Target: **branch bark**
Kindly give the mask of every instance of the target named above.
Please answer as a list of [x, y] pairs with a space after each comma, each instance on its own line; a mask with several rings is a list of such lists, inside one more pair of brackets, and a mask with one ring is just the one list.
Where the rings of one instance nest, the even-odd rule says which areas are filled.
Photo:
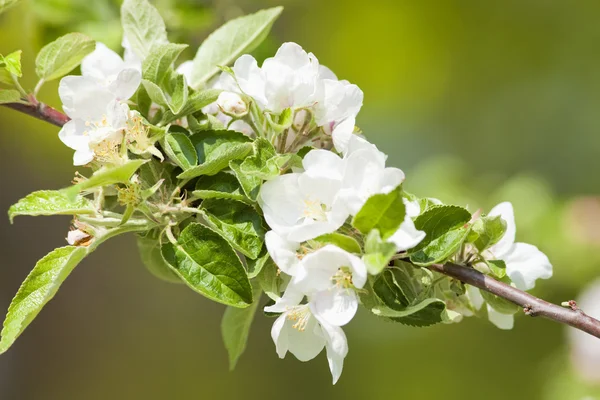
[[526, 315], [533, 316], [540, 316], [561, 323], [565, 324], [585, 332], [596, 337], [600, 338], [600, 321], [586, 314], [576, 306], [575, 302], [569, 302], [570, 307], [564, 307], [553, 304], [529, 294], [502, 282], [496, 280], [472, 268], [450, 263], [442, 265], [436, 264], [429, 266], [429, 269], [451, 277], [496, 295], [522, 307]]
[[16, 110], [52, 124], [59, 127], [63, 126], [71, 119], [61, 112], [43, 103], [35, 101], [28, 104], [14, 103], [1, 104], [4, 106]]

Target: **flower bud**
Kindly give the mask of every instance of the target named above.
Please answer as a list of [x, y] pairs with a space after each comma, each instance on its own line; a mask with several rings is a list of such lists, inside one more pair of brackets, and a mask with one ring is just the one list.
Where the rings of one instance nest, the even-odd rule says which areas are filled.
[[79, 229], [69, 231], [66, 239], [69, 245], [78, 246], [87, 246], [92, 238], [89, 234]]
[[230, 92], [222, 92], [219, 96], [217, 100], [217, 104], [221, 111], [226, 114], [233, 117], [242, 117], [247, 114], [248, 110], [248, 106], [241, 97], [237, 94]]

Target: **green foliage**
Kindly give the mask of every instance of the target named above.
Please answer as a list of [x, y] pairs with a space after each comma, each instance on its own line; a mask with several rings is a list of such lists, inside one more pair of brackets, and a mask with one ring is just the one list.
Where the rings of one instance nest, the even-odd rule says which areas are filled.
[[498, 278], [504, 278], [506, 275], [506, 265], [504, 261], [502, 260], [486, 260], [486, 263], [488, 267], [492, 273], [494, 275]]
[[183, 230], [175, 243], [167, 243], [163, 245], [161, 250], [165, 260], [177, 274], [190, 288], [212, 300], [235, 307], [243, 308], [252, 304], [253, 299], [251, 286], [245, 270], [240, 260], [227, 241], [218, 234], [210, 229], [197, 223], [192, 223]]
[[396, 253], [396, 246], [392, 243], [382, 240], [378, 230], [374, 228], [367, 236], [365, 242], [365, 252], [363, 259], [369, 273], [373, 275], [377, 275], [388, 265], [392, 258]]
[[358, 213], [354, 217], [352, 221], [352, 225], [364, 234], [368, 234], [372, 229], [378, 229], [383, 239], [387, 239], [396, 232], [404, 220], [406, 211], [402, 196], [402, 188], [399, 186], [388, 194], [377, 194], [370, 197]]
[[197, 133], [191, 136], [191, 140], [197, 152], [199, 165], [181, 173], [178, 177], [180, 179], [188, 179], [204, 175], [214, 175], [228, 166], [230, 161], [244, 158], [252, 151], [252, 145], [250, 139], [246, 136], [239, 132], [231, 131], [208, 131]]
[[516, 305], [506, 300], [488, 292], [484, 290], [479, 290], [482, 296], [487, 303], [493, 308], [497, 311], [504, 314], [515, 314], [520, 308]]
[[0, 89], [0, 104], [3, 104], [19, 102], [21, 99], [21, 95], [19, 91], [18, 90], [8, 89]]
[[258, 284], [254, 284], [253, 294], [254, 300], [252, 304], [248, 307], [243, 309], [232, 307], [227, 307], [222, 319], [221, 326], [222, 337], [229, 356], [230, 371], [234, 369], [240, 357], [245, 350], [251, 325], [256, 313], [262, 292]]
[[69, 197], [73, 197], [78, 193], [85, 190], [120, 183], [127, 183], [131, 177], [147, 160], [131, 160], [119, 166], [113, 167], [103, 167], [97, 171], [89, 178], [69, 188], [63, 189], [65, 194]]
[[189, 94], [189, 89], [187, 83], [187, 81], [183, 75], [176, 75], [175, 82], [172, 96], [169, 104], [169, 108], [174, 115], [176, 115], [182, 111], [184, 107], [187, 103]]
[[150, 4], [147, 0], [125, 0], [122, 5], [121, 10], [121, 20], [125, 36], [128, 39], [132, 49], [138, 57], [144, 60], [157, 45], [162, 45], [168, 42], [165, 25], [163, 20], [156, 8]]
[[246, 158], [240, 165], [240, 171], [247, 176], [257, 177], [261, 180], [269, 180], [281, 174], [283, 168], [293, 162], [301, 166], [301, 158], [295, 154], [277, 154], [275, 149], [268, 139], [262, 138], [257, 138], [253, 143], [253, 155]]
[[416, 218], [415, 223], [416, 228], [425, 232], [426, 236], [423, 241], [416, 246], [411, 252], [411, 261], [417, 265], [426, 266], [441, 262], [445, 260], [456, 252], [468, 235], [470, 228], [469, 222], [471, 218], [471, 214], [463, 207], [442, 205], [431, 207]]
[[166, 111], [162, 119], [162, 123], [166, 124], [174, 121], [182, 117], [198, 112], [204, 107], [216, 101], [221, 91], [220, 89], [206, 89], [193, 93], [193, 95], [189, 96], [187, 101], [178, 113], [175, 113], [170, 110]]
[[264, 293], [273, 301], [279, 299], [282, 288], [284, 284], [284, 279], [274, 262], [265, 263], [260, 272], [256, 275], [256, 279]]
[[64, 281], [81, 260], [87, 255], [87, 249], [83, 247], [66, 246], [54, 250], [37, 262], [35, 266], [23, 283], [11, 303], [4, 323], [0, 341], [0, 354], [6, 351], [33, 320], [41, 310], [54, 296]]
[[251, 279], [256, 278], [263, 268], [270, 265], [275, 266], [275, 265], [268, 252], [265, 246], [259, 255], [255, 260], [246, 257], [246, 264], [249, 278]]
[[262, 183], [262, 179], [258, 177], [245, 174], [241, 171], [241, 162], [236, 160], [232, 160], [229, 164], [230, 169], [232, 170], [239, 182], [246, 196], [253, 201], [256, 201], [260, 190], [260, 187]]
[[11, 222], [12, 223], [15, 216], [26, 215], [32, 216], [47, 215], [73, 215], [92, 214], [96, 212], [92, 202], [86, 198], [81, 196], [71, 197], [66, 195], [64, 191], [43, 190], [34, 192], [21, 199], [9, 208], [8, 214]]
[[144, 79], [141, 82], [149, 98], [155, 103], [160, 106], [164, 108], [169, 108], [169, 101], [166, 95], [162, 89], [158, 85], [151, 81]]
[[18, 77], [22, 77], [21, 61], [21, 57], [22, 51], [18, 50], [5, 56], [0, 55], [0, 67], [2, 67], [7, 71], [12, 74]]
[[333, 233], [325, 234], [311, 240], [310, 242], [313, 246], [316, 245], [315, 247], [328, 245], [329, 244], [334, 245], [348, 252], [356, 254], [361, 254], [362, 252], [360, 245], [355, 239], [349, 236], [335, 232]]
[[161, 245], [158, 236], [154, 231], [144, 236], [137, 236], [137, 244], [139, 253], [144, 266], [155, 276], [165, 281], [175, 283], [183, 283], [177, 274], [172, 270], [167, 262], [163, 258], [161, 251]]
[[36, 72], [39, 78], [45, 81], [53, 80], [61, 77], [67, 74], [79, 65], [85, 56], [94, 51], [95, 47], [95, 41], [85, 35], [78, 33], [70, 33], [63, 36], [43, 47], [38, 54], [36, 60]]
[[396, 322], [399, 322], [409, 326], [422, 327], [429, 326], [443, 321], [444, 315], [446, 308], [445, 303], [441, 300], [434, 298], [427, 298], [416, 304], [407, 307], [400, 311], [391, 309], [384, 307], [374, 309], [373, 313], [380, 316], [389, 318]]
[[171, 161], [184, 170], [184, 171], [196, 166], [198, 162], [198, 157], [194, 146], [187, 135], [181, 132], [173, 132], [167, 134], [161, 141], [162, 148]]
[[226, 172], [220, 172], [211, 176], [204, 175], [200, 177], [196, 184], [196, 190], [193, 191], [193, 195], [199, 198], [204, 199], [216, 198], [237, 200], [239, 201], [248, 202], [248, 199], [245, 195], [237, 179], [233, 174]]
[[190, 85], [195, 88], [201, 87], [213, 76], [220, 71], [218, 66], [226, 66], [230, 64], [240, 55], [251, 51], [255, 48], [264, 40], [272, 25], [283, 9], [282, 7], [275, 7], [229, 21], [210, 35], [199, 48], [194, 61]]
[[172, 68], [174, 62], [185, 48], [189, 46], [183, 44], [164, 43], [166, 44], [159, 44], [151, 48], [147, 56], [144, 60], [142, 66], [142, 78], [160, 86], [164, 79]]
[[506, 230], [506, 222], [499, 216], [486, 216], [478, 219], [472, 224], [472, 230], [470, 234], [473, 238], [469, 238], [472, 243], [481, 251], [497, 243], [503, 236]]
[[0, 14], [1, 14], [19, 2], [19, 0], [0, 0]]
[[261, 217], [252, 206], [235, 200], [225, 199], [208, 199], [202, 202], [202, 209], [205, 213], [208, 223], [230, 243], [232, 247], [251, 259], [256, 259], [261, 252], [264, 242], [265, 228]]

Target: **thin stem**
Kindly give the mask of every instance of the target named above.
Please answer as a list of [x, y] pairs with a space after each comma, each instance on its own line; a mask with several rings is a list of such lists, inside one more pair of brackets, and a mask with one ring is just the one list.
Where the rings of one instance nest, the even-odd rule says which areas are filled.
[[533, 316], [540, 316], [561, 323], [565, 324], [600, 338], [600, 321], [593, 318], [586, 314], [576, 306], [574, 302], [570, 302], [570, 308], [563, 307], [550, 303], [502, 282], [496, 280], [491, 277], [481, 273], [472, 268], [450, 263], [443, 264], [435, 264], [427, 267], [434, 271], [454, 278], [500, 297], [522, 307], [526, 315]]
[[3, 104], [1, 105], [16, 110], [52, 124], [59, 127], [64, 126], [70, 119], [68, 116], [53, 108], [42, 103], [38, 102], [37, 104], [30, 103], [26, 104], [16, 103], [11, 103]]

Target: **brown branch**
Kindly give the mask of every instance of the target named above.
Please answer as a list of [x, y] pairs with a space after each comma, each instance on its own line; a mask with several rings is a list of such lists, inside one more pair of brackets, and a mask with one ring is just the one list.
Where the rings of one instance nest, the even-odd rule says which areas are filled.
[[451, 263], [443, 264], [436, 264], [429, 266], [429, 269], [451, 277], [491, 293], [522, 307], [525, 313], [530, 316], [541, 316], [548, 319], [571, 326], [594, 336], [600, 338], [600, 321], [591, 317], [578, 308], [574, 302], [569, 302], [569, 308], [559, 306], [538, 298], [502, 282], [496, 280], [471, 268]]
[[14, 103], [1, 104], [4, 106], [16, 110], [52, 124], [56, 126], [61, 127], [67, 123], [71, 119], [61, 112], [34, 99], [30, 99], [30, 104]]

